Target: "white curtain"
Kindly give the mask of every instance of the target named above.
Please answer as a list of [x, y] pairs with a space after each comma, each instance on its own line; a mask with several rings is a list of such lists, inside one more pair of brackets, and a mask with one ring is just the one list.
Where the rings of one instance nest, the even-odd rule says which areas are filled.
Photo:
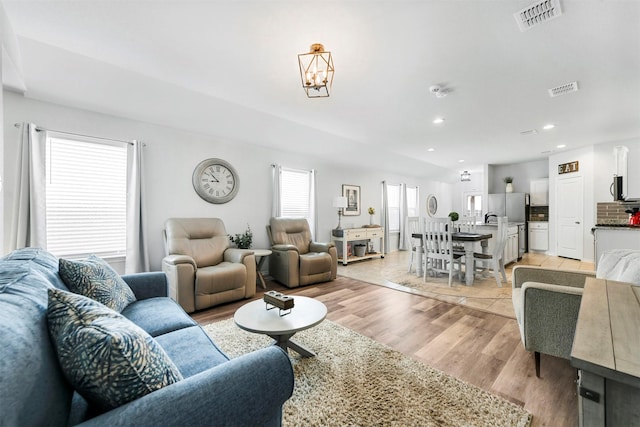
[[390, 244], [389, 243], [390, 238], [389, 225], [389, 212], [388, 193], [387, 182], [382, 180], [382, 207], [383, 205], [382, 214], [382, 225], [384, 228], [384, 240], [385, 244], [384, 253], [389, 253]]
[[31, 123], [23, 123], [21, 137], [19, 144], [19, 153], [16, 195], [13, 208], [12, 229], [10, 245], [11, 250], [27, 247], [35, 247], [46, 248], [46, 195], [45, 191], [46, 179], [46, 131], [37, 129], [36, 125]]
[[272, 202], [271, 217], [281, 217], [281, 201], [280, 197], [281, 193], [281, 166], [277, 164], [272, 164]]
[[410, 249], [410, 244], [407, 237], [406, 232], [406, 224], [408, 215], [407, 192], [407, 187], [405, 183], [400, 183], [400, 193], [399, 216], [399, 229], [400, 233], [399, 238], [399, 250], [406, 250]]
[[147, 236], [145, 189], [143, 176], [144, 172], [143, 151], [143, 144], [139, 141], [134, 141], [127, 147], [127, 210], [126, 214], [127, 232], [125, 273], [129, 274], [150, 271], [149, 262]]
[[310, 221], [313, 223], [309, 225], [312, 233], [312, 238], [314, 241], [318, 233], [318, 226], [317, 193], [317, 172], [315, 169], [310, 171], [310, 184], [311, 188], [310, 195]]

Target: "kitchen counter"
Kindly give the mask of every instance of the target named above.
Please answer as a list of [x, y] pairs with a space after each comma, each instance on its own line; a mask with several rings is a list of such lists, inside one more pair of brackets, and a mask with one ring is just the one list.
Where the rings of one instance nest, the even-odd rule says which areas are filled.
[[[476, 223], [476, 226], [479, 227], [484, 226], [493, 227], [495, 228], [499, 224], [495, 223]], [[527, 223], [525, 222], [508, 222], [507, 226], [510, 227], [522, 225], [524, 225]]]

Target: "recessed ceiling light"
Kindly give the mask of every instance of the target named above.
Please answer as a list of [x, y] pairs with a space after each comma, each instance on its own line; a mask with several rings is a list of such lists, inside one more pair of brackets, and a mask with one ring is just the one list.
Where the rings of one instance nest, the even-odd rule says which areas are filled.
[[462, 159], [457, 162], [462, 163], [466, 160]]
[[438, 117], [437, 119], [436, 117], [433, 121], [434, 124], [442, 124], [445, 120], [444, 118]]
[[428, 152], [432, 152], [436, 150], [433, 148], [428, 148], [427, 152], [428, 150]]
[[555, 126], [555, 124], [546, 124], [548, 125], [544, 125], [543, 128], [545, 130], [549, 130], [554, 128]]
[[556, 146], [558, 147], [556, 148], [562, 149], [560, 148], [565, 148], [566, 146], [566, 144], [561, 144]]

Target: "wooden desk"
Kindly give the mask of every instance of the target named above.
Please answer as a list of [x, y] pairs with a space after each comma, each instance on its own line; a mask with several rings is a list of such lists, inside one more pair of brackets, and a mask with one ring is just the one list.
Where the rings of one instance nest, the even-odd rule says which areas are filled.
[[571, 355], [571, 364], [579, 369], [580, 377], [578, 386], [579, 396], [579, 412], [580, 426], [623, 426], [640, 425], [640, 288], [627, 283], [591, 278], [586, 281], [579, 312]]
[[[456, 232], [455, 232], [452, 235], [452, 241], [463, 242], [465, 250], [465, 284], [472, 287], [474, 279], [474, 260], [473, 262], [474, 244], [477, 242], [481, 242], [484, 251], [486, 247], [486, 242], [492, 237], [491, 233]], [[416, 256], [420, 262], [418, 262], [418, 266], [416, 269], [416, 274], [420, 277], [423, 273], [421, 259], [422, 261], [422, 247], [418, 246], [416, 250]], [[422, 233], [414, 233], [411, 237], [422, 239]]]

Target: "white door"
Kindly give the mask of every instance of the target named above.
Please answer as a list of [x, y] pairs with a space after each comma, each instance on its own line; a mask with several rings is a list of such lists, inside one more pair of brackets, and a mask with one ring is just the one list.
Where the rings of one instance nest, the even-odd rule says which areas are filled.
[[559, 256], [581, 260], [583, 256], [583, 187], [582, 176], [574, 177], [561, 178], [556, 181], [557, 224], [557, 255]]

